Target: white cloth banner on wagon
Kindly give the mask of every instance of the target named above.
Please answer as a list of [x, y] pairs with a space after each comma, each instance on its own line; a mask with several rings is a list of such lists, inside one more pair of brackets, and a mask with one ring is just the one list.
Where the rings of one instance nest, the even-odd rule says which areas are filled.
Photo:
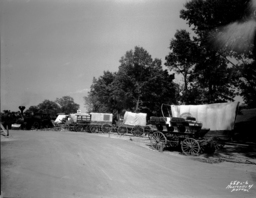
[[113, 119], [113, 114], [109, 113], [90, 113], [91, 117], [91, 121], [100, 122], [107, 122], [111, 123]]
[[217, 103], [213, 104], [197, 105], [171, 105], [172, 116], [175, 117], [179, 117], [184, 113], [189, 113], [194, 117], [195, 117], [197, 121], [201, 122], [203, 126], [203, 128], [208, 128], [212, 131], [219, 130], [233, 130], [236, 117], [237, 109], [239, 102], [232, 102], [230, 103]]
[[133, 126], [137, 125], [142, 126], [146, 126], [146, 120], [147, 114], [145, 113], [134, 113], [126, 111], [124, 115], [124, 119], [123, 123], [127, 125], [133, 125]]

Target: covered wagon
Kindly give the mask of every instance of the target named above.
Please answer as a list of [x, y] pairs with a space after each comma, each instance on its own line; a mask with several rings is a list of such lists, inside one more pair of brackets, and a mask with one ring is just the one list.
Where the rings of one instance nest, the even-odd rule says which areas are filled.
[[110, 132], [112, 127], [113, 118], [113, 114], [109, 113], [97, 113], [93, 112], [91, 113], [82, 113], [72, 114], [72, 120], [74, 121], [71, 126], [70, 129], [70, 130], [75, 131], [79, 131], [98, 132]]
[[124, 115], [124, 118], [122, 122], [118, 122], [117, 125], [117, 130], [118, 134], [123, 135], [127, 133], [130, 133], [134, 135], [135, 136], [142, 136], [149, 128], [147, 125], [147, 119], [146, 121], [147, 115], [146, 113], [135, 113], [128, 111], [126, 111]]
[[159, 123], [166, 127], [166, 130], [159, 130], [153, 133], [152, 137], [152, 144], [159, 150], [164, 148], [170, 146], [174, 147], [180, 145], [183, 153], [191, 155], [196, 155], [203, 150], [204, 146], [209, 142], [214, 139], [214, 148], [217, 148], [224, 144], [222, 143], [230, 138], [231, 131], [235, 128], [234, 127], [239, 102], [232, 102], [230, 103], [217, 103], [213, 104], [193, 105], [170, 105], [169, 117], [162, 116], [162, 122], [157, 122], [159, 129]]

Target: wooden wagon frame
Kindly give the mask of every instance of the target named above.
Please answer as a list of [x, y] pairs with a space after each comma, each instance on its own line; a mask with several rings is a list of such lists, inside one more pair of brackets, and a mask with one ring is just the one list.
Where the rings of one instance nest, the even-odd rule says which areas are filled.
[[[182, 152], [186, 155], [197, 155], [202, 152], [208, 149], [212, 152], [221, 148], [224, 144], [226, 140], [230, 139], [230, 133], [234, 128], [234, 124], [236, 116], [239, 103], [214, 103], [216, 104], [202, 105], [170, 105], [171, 109], [172, 110], [168, 112], [171, 113], [170, 118], [163, 116], [163, 120], [167, 122], [156, 122], [155, 124], [157, 128], [163, 129], [159, 125], [163, 124], [166, 128], [166, 130], [159, 130], [155, 131], [151, 136], [151, 146], [160, 151], [167, 147], [176, 147], [180, 146]], [[163, 104], [161, 108], [163, 108]]]
[[[91, 114], [83, 115], [76, 115], [76, 122], [73, 123], [69, 125], [69, 130], [72, 131], [88, 132], [93, 133], [97, 133], [101, 132], [104, 133], [108, 133], [111, 131], [112, 127], [112, 118], [111, 118], [105, 119], [105, 116], [109, 117], [110, 116], [112, 117], [112, 114], [106, 113], [107, 114], [101, 113], [91, 113]], [[92, 119], [92, 114], [102, 114], [103, 118], [101, 119]]]
[[117, 132], [120, 135], [131, 134], [134, 136], [140, 137], [144, 134], [148, 134], [150, 132], [150, 128], [147, 124], [146, 126], [146, 118], [147, 114], [143, 113], [139, 113], [125, 112], [124, 119], [125, 120], [118, 121], [114, 127], [113, 126], [113, 130]]

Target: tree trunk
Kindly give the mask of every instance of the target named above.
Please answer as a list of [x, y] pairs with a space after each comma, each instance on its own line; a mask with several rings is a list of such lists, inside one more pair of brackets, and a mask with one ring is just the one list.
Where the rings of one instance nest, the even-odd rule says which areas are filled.
[[136, 103], [136, 107], [135, 112], [136, 112], [136, 114], [139, 109], [140, 95], [139, 95]]

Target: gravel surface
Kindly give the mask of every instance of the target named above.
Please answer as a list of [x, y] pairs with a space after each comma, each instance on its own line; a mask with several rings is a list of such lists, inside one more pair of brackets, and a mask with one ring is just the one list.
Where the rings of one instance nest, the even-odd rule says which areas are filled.
[[6, 197], [43, 198], [62, 197], [66, 198], [75, 197], [115, 197], [150, 198], [175, 197], [254, 197], [256, 190], [254, 186], [247, 192], [241, 191], [235, 192], [231, 192], [232, 189], [227, 188], [230, 183], [234, 181], [246, 182], [251, 185], [256, 184], [256, 172], [255, 165], [248, 164], [224, 162], [220, 163], [203, 163], [195, 159], [200, 159], [201, 156], [195, 158], [183, 155], [176, 151], [165, 151], [161, 153], [149, 147], [147, 138], [137, 138], [130, 136], [119, 136], [115, 134], [94, 134], [63, 131], [59, 132], [53, 131], [20, 131], [10, 131], [10, 138], [1, 137], [1, 189]]

